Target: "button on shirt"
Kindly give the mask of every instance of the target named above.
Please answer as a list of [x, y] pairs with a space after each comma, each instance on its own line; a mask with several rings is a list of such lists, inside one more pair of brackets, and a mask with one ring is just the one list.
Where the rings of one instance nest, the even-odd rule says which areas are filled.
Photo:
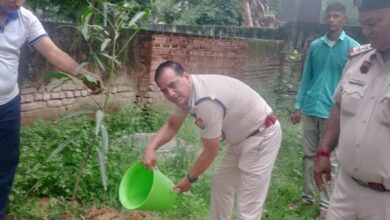
[[[188, 113], [194, 113], [199, 124], [201, 137], [209, 139], [220, 137], [223, 131], [224, 137], [229, 144], [235, 144], [249, 136], [253, 132], [261, 127], [266, 117], [266, 115], [273, 111], [259, 94], [247, 85], [240, 81], [231, 77], [220, 75], [191, 75], [191, 83], [192, 85], [188, 107], [186, 110], [176, 105], [171, 113], [175, 115], [184, 115]], [[195, 103], [203, 97], [211, 97], [208, 100], [202, 101], [195, 105]], [[219, 103], [214, 100], [219, 100]], [[226, 112], [224, 110], [225, 106]]]
[[[357, 55], [350, 60], [346, 66], [343, 78], [336, 90], [334, 97], [335, 101], [340, 104], [341, 111], [340, 118], [340, 136], [339, 138], [337, 156], [341, 166], [345, 172], [351, 176], [364, 182], [373, 182], [382, 183], [390, 190], [390, 83], [390, 62], [383, 63], [381, 56], [375, 49], [361, 54]], [[361, 70], [364, 65], [369, 66], [368, 71]]]
[[27, 41], [31, 46], [33, 44], [42, 37], [47, 35], [47, 34], [38, 19], [28, 10], [22, 7], [19, 10], [7, 16], [4, 26], [0, 27], [0, 106], [11, 100], [20, 92], [17, 84], [20, 49]]
[[359, 46], [359, 43], [347, 35], [343, 31], [333, 46], [329, 42], [329, 40], [326, 35], [313, 41], [310, 46], [306, 61], [305, 62], [304, 71], [297, 96], [295, 105], [295, 109], [300, 109], [304, 114], [324, 118], [329, 118], [330, 109], [334, 102], [332, 97], [335, 89], [339, 81], [346, 62], [348, 58], [348, 53], [351, 48]]

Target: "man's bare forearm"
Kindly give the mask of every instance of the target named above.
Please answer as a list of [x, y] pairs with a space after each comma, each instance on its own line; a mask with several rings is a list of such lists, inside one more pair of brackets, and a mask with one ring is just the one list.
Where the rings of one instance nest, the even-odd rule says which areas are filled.
[[163, 145], [171, 140], [178, 130], [184, 121], [185, 120], [185, 116], [179, 116], [169, 115], [168, 117], [168, 121], [162, 126], [153, 138], [151, 142], [149, 143], [147, 148], [152, 150], [156, 150]]
[[176, 133], [176, 131], [170, 128], [168, 124], [164, 124], [159, 130], [153, 138], [151, 142], [149, 143], [148, 148], [155, 150], [159, 149], [160, 147], [171, 140]]
[[214, 139], [209, 139], [207, 140], [203, 139], [203, 143], [204, 145], [203, 150], [195, 162], [189, 174], [192, 177], [198, 177], [206, 171], [212, 163], [217, 156], [219, 152], [219, 144], [220, 140], [221, 139], [218, 138]]
[[338, 143], [339, 136], [340, 132], [340, 105], [341, 104], [337, 103], [333, 105], [332, 110], [330, 116], [325, 125], [325, 130], [320, 143], [319, 146], [320, 150], [330, 153], [334, 150]]
[[[79, 65], [77, 62], [66, 53], [57, 47], [52, 40], [48, 37], [44, 37], [34, 44], [35, 48], [53, 65], [60, 69], [60, 70], [70, 74], [74, 74], [77, 69]], [[88, 72], [85, 70], [81, 71], [84, 72]]]

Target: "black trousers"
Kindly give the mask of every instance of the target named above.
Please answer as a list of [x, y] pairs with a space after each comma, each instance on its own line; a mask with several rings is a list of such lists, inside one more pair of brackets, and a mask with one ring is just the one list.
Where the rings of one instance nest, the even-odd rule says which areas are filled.
[[16, 169], [19, 159], [19, 143], [21, 114], [20, 111], [20, 97], [19, 95], [4, 105], [0, 105], [0, 220], [4, 220], [6, 215], [7, 207], [8, 196], [11, 190], [12, 184]]

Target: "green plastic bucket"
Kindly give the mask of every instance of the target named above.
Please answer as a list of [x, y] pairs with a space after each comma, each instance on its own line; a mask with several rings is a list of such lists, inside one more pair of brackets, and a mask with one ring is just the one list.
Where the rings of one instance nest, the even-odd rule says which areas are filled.
[[121, 204], [127, 209], [132, 210], [164, 211], [172, 207], [176, 200], [177, 193], [173, 191], [174, 183], [157, 169], [154, 169], [152, 173], [142, 165], [141, 162], [137, 162], [128, 169], [121, 181], [119, 191], [119, 196]]

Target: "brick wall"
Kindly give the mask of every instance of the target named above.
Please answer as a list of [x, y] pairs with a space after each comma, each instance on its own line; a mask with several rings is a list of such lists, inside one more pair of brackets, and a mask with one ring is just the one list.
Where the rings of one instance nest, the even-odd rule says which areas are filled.
[[[49, 83], [44, 81], [43, 77], [46, 73], [56, 71], [56, 69], [52, 66], [33, 48], [26, 46], [22, 48], [19, 70], [19, 85], [21, 93], [22, 124], [28, 124], [38, 119], [51, 119], [64, 114], [84, 109], [96, 110], [96, 106], [91, 98], [94, 98], [100, 102], [102, 97], [98, 96], [90, 96], [89, 91], [76, 83], [71, 82], [61, 85], [56, 80]], [[112, 93], [110, 100], [109, 110], [114, 110], [123, 105], [126, 105], [135, 101], [137, 92], [137, 81], [135, 72], [137, 68], [138, 38], [134, 42], [127, 50], [124, 64], [117, 77], [114, 81]], [[75, 31], [73, 27], [52, 23], [45, 23], [44, 25], [46, 30], [55, 43], [62, 49], [73, 57], [77, 62], [87, 62], [87, 58], [88, 50], [82, 39]], [[88, 65], [89, 70], [94, 71], [94, 66]]]
[[[189, 27], [161, 26], [156, 25], [142, 32], [127, 49], [123, 67], [114, 83], [114, 87], [110, 106], [115, 107], [122, 105], [128, 105], [138, 99], [145, 103], [157, 103], [162, 100], [162, 96], [153, 81], [154, 71], [161, 62], [169, 59], [181, 62], [190, 73], [197, 74], [221, 74], [235, 77], [254, 86], [262, 81], [266, 81], [279, 73], [281, 64], [280, 53], [284, 42], [280, 40], [264, 40], [242, 37], [263, 37], [267, 39], [280, 38], [278, 29], [238, 28], [227, 28], [202, 26], [198, 28], [193, 26]], [[46, 84], [42, 79], [44, 73], [56, 70], [51, 66], [33, 48], [25, 47], [22, 52], [20, 67], [20, 77], [19, 81], [22, 95], [22, 117], [23, 123], [29, 123], [39, 118], [48, 119], [67, 113], [87, 108], [92, 108], [94, 104], [87, 90], [70, 82], [56, 88], [57, 83]], [[79, 62], [86, 61], [88, 51], [80, 36], [76, 34], [73, 28], [50, 23], [44, 25], [49, 34], [55, 43]], [[164, 32], [153, 30], [153, 28], [163, 28]], [[87, 68], [93, 70], [93, 65]], [[100, 100], [98, 95], [95, 99]]]
[[234, 77], [254, 86], [275, 76], [280, 72], [280, 66], [281, 62], [280, 53], [283, 45], [283, 41], [276, 41], [253, 39], [243, 39], [212, 37], [175, 34], [170, 34], [155, 32], [149, 32], [143, 34], [141, 42], [141, 55], [139, 77], [138, 85], [140, 98], [147, 103], [153, 103], [158, 102], [163, 98], [153, 80], [154, 72], [159, 64], [167, 60], [174, 60], [182, 63], [185, 69], [192, 74], [220, 74]]
[[[57, 86], [59, 82], [53, 82], [48, 85], [42, 85], [38, 88], [34, 85], [25, 84], [21, 90], [21, 102], [22, 120], [23, 124], [29, 124], [38, 119], [48, 119], [56, 117], [68, 112], [73, 112], [81, 110], [95, 110], [96, 108], [95, 104], [91, 97], [99, 101], [104, 97], [100, 95], [91, 96], [85, 88], [77, 84], [71, 83], [67, 83], [61, 86]], [[134, 101], [136, 96], [136, 92], [134, 80], [125, 75], [117, 78], [114, 84], [110, 99], [110, 106], [109, 110], [117, 110], [120, 106], [125, 105]]]
[[[145, 103], [156, 103], [162, 101], [162, 96], [153, 81], [154, 71], [161, 62], [168, 60], [180, 61], [191, 74], [219, 74], [228, 75], [239, 79], [253, 86], [277, 76], [282, 72], [283, 59], [281, 55], [289, 54], [281, 50], [299, 49], [310, 38], [315, 35], [322, 35], [325, 31], [324, 25], [301, 23], [295, 26], [288, 25], [278, 29], [270, 28], [250, 28], [246, 27], [163, 25], [151, 24], [145, 26], [142, 32], [127, 49], [124, 59], [124, 64], [115, 81], [110, 106], [114, 109], [118, 106], [131, 104], [138, 99]], [[57, 87], [52, 83], [47, 85], [42, 79], [44, 73], [55, 70], [33, 48], [23, 47], [19, 70], [20, 74], [19, 81], [22, 97], [22, 117], [25, 124], [40, 118], [50, 118], [94, 105], [87, 91], [81, 87], [70, 83]], [[56, 44], [79, 62], [84, 62], [87, 58], [87, 48], [82, 39], [74, 30], [74, 28], [59, 24], [47, 23], [43, 25]], [[356, 39], [364, 41], [356, 27], [346, 27], [347, 32]], [[93, 65], [87, 68], [93, 70]]]

